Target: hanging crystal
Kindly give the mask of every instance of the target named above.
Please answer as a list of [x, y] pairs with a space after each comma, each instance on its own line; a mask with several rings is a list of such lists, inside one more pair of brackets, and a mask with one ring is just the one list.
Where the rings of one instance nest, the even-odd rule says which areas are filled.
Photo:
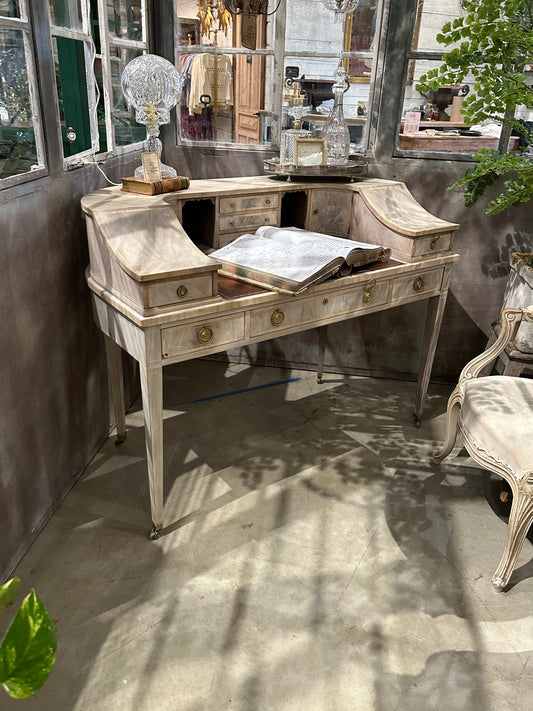
[[346, 90], [346, 80], [347, 74], [344, 69], [341, 61], [335, 71], [334, 76], [335, 82], [332, 88], [334, 96], [334, 105], [323, 129], [322, 136], [326, 141], [327, 159], [327, 165], [342, 165], [348, 162], [349, 158], [350, 139], [349, 130], [344, 117], [343, 108], [343, 95]]
[[322, 0], [323, 4], [329, 9], [335, 11], [335, 20], [341, 19], [343, 15], [355, 11], [359, 4], [359, 0]]

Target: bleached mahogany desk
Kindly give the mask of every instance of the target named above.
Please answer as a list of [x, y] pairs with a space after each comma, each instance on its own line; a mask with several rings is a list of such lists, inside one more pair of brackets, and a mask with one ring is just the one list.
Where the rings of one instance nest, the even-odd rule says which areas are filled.
[[[419, 423], [428, 384], [452, 269], [458, 256], [451, 251], [456, 225], [431, 215], [416, 202], [403, 183], [371, 178], [352, 183], [286, 182], [260, 177], [193, 181], [187, 190], [153, 197], [127, 193], [113, 186], [82, 197], [82, 208], [86, 217], [90, 257], [86, 280], [93, 294], [95, 317], [105, 336], [108, 370], [119, 442], [126, 436], [120, 348], [125, 350], [139, 362], [146, 438], [147, 463], [153, 527], [151, 537], [157, 537], [163, 527], [163, 417], [162, 368], [166, 365], [313, 328], [421, 300], [429, 301], [414, 413]], [[391, 261], [341, 278], [332, 278], [293, 297], [218, 277], [218, 265], [195, 244], [217, 247], [263, 224], [290, 225], [391, 247]], [[325, 345], [324, 328], [320, 328], [318, 371], [322, 371]]]

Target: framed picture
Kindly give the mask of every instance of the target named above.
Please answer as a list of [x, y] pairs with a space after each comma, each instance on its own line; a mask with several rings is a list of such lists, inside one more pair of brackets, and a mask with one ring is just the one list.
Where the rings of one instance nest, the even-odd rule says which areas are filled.
[[[360, 0], [358, 7], [346, 16], [344, 32], [344, 51], [349, 52], [372, 52], [373, 45], [376, 28], [376, 15], [378, 0]], [[345, 58], [344, 63], [350, 83], [369, 83], [372, 69], [372, 60], [363, 56], [359, 58]]]
[[324, 139], [306, 138], [296, 138], [294, 141], [294, 161], [296, 166], [311, 166], [324, 165], [326, 162], [326, 142]]

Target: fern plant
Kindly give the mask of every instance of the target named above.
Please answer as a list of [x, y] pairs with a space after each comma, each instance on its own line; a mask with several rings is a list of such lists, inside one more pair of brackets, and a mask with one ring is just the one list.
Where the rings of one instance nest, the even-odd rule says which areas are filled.
[[472, 157], [478, 163], [448, 189], [465, 186], [465, 205], [472, 205], [485, 191], [488, 186], [503, 178], [503, 190], [497, 198], [489, 202], [486, 211], [488, 215], [496, 214], [511, 206], [528, 201], [533, 191], [533, 163], [529, 154], [522, 152], [512, 154], [508, 153], [509, 139], [512, 132], [524, 137], [528, 143], [533, 143], [533, 132], [516, 118], [517, 106], [533, 107], [533, 91], [527, 83], [524, 67], [533, 62], [533, 0], [463, 0], [464, 15], [445, 24], [437, 35], [438, 42], [445, 46], [456, 45], [444, 54], [441, 66], [431, 70], [422, 76], [416, 86], [417, 90], [424, 93], [444, 85], [468, 83], [473, 84], [473, 89], [464, 100], [462, 112], [467, 122], [474, 124], [489, 121], [500, 123], [502, 128], [498, 150], [482, 149]]
[[[18, 699], [25, 698], [36, 692], [46, 681], [55, 662], [56, 654], [56, 640], [54, 624], [37, 594], [32, 590], [23, 601], [17, 613], [13, 619], [0, 645], [0, 682], [11, 697]], [[0, 587], [0, 614], [15, 601], [20, 584], [20, 579], [15, 577]]]

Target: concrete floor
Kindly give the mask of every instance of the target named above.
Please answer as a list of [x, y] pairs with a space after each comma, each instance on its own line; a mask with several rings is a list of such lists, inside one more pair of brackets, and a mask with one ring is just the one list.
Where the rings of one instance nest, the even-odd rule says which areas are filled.
[[328, 374], [320, 387], [313, 373], [199, 361], [165, 369], [165, 534], [155, 543], [147, 539], [150, 523], [140, 402], [128, 415], [128, 440], [118, 448], [111, 436], [16, 570], [26, 591], [34, 586], [57, 623], [58, 660], [45, 686], [31, 699], [16, 702], [0, 692], [0, 708], [46, 711], [422, 711], [515, 711], [531, 709], [533, 694], [533, 563], [531, 542], [527, 540], [508, 592], [495, 594], [489, 581], [503, 550], [506, 524], [489, 505], [495, 489], [488, 474], [476, 469], [463, 452], [443, 464], [440, 471], [430, 468], [429, 454], [443, 437], [445, 406], [450, 387], [431, 386], [422, 428], [414, 429], [411, 415], [415, 384]]

